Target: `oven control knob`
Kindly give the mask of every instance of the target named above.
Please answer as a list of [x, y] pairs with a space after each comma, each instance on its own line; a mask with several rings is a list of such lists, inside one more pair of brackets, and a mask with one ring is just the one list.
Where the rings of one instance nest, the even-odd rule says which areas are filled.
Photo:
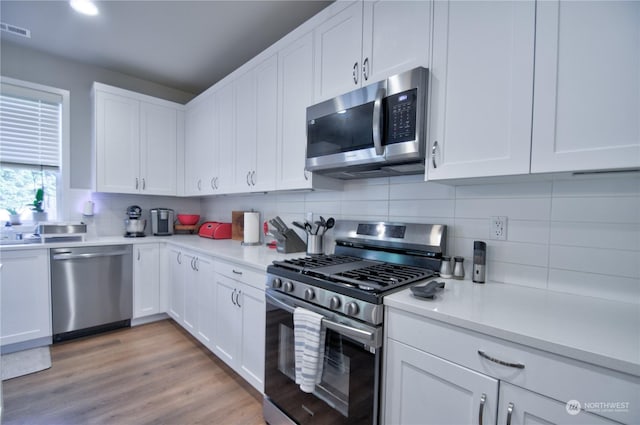
[[284, 292], [292, 292], [294, 288], [292, 282], [290, 281], [286, 281], [283, 286]]
[[347, 315], [354, 316], [355, 316], [358, 314], [359, 310], [359, 306], [354, 302], [349, 302], [346, 306], [346, 311]]
[[281, 288], [282, 284], [282, 282], [280, 278], [274, 278], [272, 282], [272, 287], [276, 289], [277, 289]]
[[333, 296], [330, 298], [329, 307], [334, 310], [339, 309], [341, 305], [341, 301], [339, 297], [337, 296]]
[[305, 290], [304, 294], [304, 298], [307, 300], [313, 300], [315, 296], [313, 289], [309, 288]]

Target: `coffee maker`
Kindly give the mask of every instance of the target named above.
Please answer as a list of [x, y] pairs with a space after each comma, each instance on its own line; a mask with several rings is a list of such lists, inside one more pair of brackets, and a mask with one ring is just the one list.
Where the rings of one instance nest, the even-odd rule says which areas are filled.
[[174, 212], [172, 209], [162, 208], [154, 208], [150, 210], [152, 230], [152, 234], [155, 236], [169, 236], [173, 234], [174, 230]]
[[145, 237], [144, 231], [146, 226], [146, 219], [142, 219], [142, 208], [136, 205], [132, 205], [127, 208], [126, 213], [129, 218], [124, 220], [125, 224], [125, 228], [126, 232], [124, 236], [127, 237]]

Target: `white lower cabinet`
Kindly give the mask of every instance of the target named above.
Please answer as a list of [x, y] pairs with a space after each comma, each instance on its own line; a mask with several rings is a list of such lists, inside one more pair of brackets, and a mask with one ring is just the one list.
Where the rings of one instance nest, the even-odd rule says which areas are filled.
[[34, 342], [33, 346], [50, 344], [52, 335], [50, 284], [49, 273], [49, 258], [47, 249], [35, 249], [18, 251], [3, 251], [1, 257], [2, 268], [0, 270], [0, 298], [2, 302], [0, 314], [0, 344], [3, 348], [3, 352], [7, 351], [7, 346], [14, 344], [15, 349], [31, 348], [30, 342]]
[[215, 341], [213, 351], [223, 360], [259, 391], [264, 392], [264, 358], [265, 324], [264, 273], [257, 272], [231, 263], [216, 261], [215, 290], [216, 301], [215, 308]]
[[569, 424], [573, 425], [596, 424], [612, 424], [619, 423], [600, 416], [579, 410], [579, 403], [572, 402], [564, 403], [501, 381], [500, 388], [498, 415], [498, 424], [506, 424], [517, 425], [534, 423], [535, 424]]
[[133, 283], [134, 287], [134, 306], [133, 317], [134, 319], [161, 313], [160, 296], [160, 248], [159, 244], [139, 244], [134, 247], [133, 255], [134, 273], [134, 279]]
[[168, 249], [169, 259], [168, 257], [170, 278], [169, 287], [169, 294], [168, 313], [177, 323], [182, 324], [184, 312], [185, 288], [185, 277], [183, 265], [184, 263], [184, 256], [181, 249], [172, 247]]
[[495, 423], [495, 415], [498, 397], [498, 380], [466, 368], [393, 340], [389, 340], [387, 346], [387, 379], [385, 387], [386, 405], [385, 424], [486, 424]]
[[[583, 424], [640, 423], [640, 408], [637, 404], [640, 381], [637, 377], [489, 336], [393, 308], [387, 308], [385, 319], [386, 329], [383, 404], [384, 423], [389, 424], [535, 424]], [[601, 407], [598, 403], [619, 402], [618, 408]]]

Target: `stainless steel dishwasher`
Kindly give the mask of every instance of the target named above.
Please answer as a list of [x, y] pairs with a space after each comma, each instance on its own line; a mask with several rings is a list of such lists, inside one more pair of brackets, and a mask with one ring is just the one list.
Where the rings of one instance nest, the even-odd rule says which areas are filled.
[[132, 245], [111, 246], [80, 247], [68, 248], [55, 248], [50, 250], [52, 313], [53, 341], [58, 342], [122, 327], [130, 326], [132, 315], [133, 294]]

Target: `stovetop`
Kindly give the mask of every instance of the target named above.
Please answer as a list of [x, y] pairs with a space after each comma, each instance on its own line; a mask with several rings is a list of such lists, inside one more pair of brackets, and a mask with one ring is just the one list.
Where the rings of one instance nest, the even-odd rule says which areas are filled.
[[397, 264], [343, 255], [321, 255], [274, 262], [266, 271], [270, 274], [324, 289], [375, 304], [381, 304], [383, 295], [393, 292], [413, 283], [418, 282], [433, 276], [434, 272], [428, 269], [409, 265]]

